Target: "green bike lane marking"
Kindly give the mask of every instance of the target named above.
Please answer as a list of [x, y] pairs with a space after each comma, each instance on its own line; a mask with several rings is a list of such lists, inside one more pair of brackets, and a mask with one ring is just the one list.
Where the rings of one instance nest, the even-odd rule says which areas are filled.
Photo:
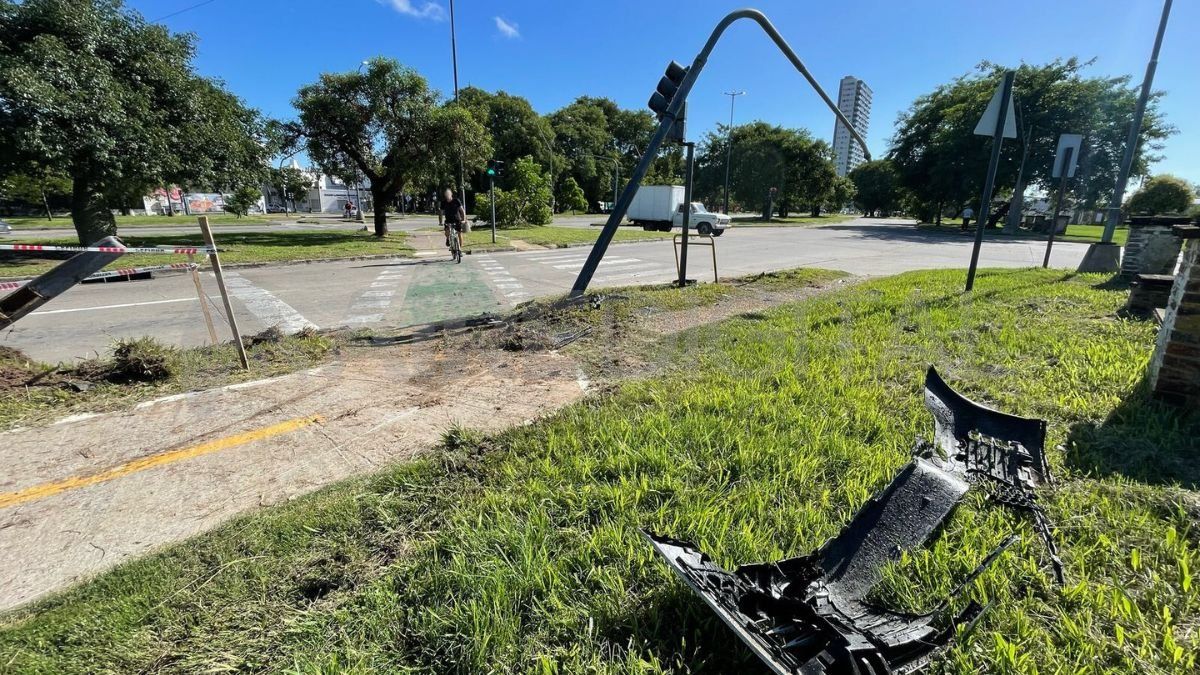
[[481, 270], [468, 257], [458, 264], [451, 261], [447, 252], [444, 259], [426, 259], [423, 263], [409, 266], [413, 272], [397, 318], [401, 325], [418, 325], [473, 316], [503, 308], [505, 303], [496, 296]]

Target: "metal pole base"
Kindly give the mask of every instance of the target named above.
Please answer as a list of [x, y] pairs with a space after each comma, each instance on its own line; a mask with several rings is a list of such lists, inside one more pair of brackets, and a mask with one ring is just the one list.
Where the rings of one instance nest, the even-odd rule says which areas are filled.
[[681, 284], [681, 280], [675, 280], [670, 284], [674, 287], [679, 288], [696, 285], [697, 281], [696, 279], [684, 279]]
[[1080, 273], [1114, 273], [1120, 270], [1121, 246], [1112, 242], [1091, 244], [1076, 271]]

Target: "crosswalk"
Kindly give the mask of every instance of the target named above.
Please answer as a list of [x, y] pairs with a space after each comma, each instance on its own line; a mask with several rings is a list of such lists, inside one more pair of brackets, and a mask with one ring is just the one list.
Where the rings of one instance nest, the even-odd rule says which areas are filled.
[[[631, 284], [647, 281], [659, 282], [671, 279], [676, 274], [673, 259], [651, 261], [611, 251], [600, 263], [592, 280], [596, 284], [612, 283]], [[534, 262], [564, 273], [575, 275], [581, 270], [590, 252], [590, 248], [580, 248], [568, 252], [560, 251], [531, 251], [514, 254], [527, 261]]]

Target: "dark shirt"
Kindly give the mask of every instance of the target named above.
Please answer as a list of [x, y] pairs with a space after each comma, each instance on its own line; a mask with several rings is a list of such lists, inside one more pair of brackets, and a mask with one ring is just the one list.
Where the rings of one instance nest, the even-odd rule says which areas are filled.
[[456, 223], [460, 222], [460, 218], [459, 211], [461, 207], [460, 201], [456, 198], [452, 198], [450, 201], [441, 201], [443, 216], [446, 223]]

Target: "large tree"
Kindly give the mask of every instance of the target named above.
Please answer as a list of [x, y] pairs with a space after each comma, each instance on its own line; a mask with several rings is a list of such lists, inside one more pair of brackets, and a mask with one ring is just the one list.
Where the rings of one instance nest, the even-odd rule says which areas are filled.
[[431, 90], [423, 76], [391, 59], [380, 57], [370, 60], [365, 71], [322, 75], [317, 83], [302, 87], [293, 103], [300, 113], [296, 129], [312, 160], [326, 172], [338, 176], [353, 176], [355, 171], [369, 180], [374, 204], [374, 229], [377, 237], [387, 235], [387, 208], [406, 186], [423, 187], [432, 182], [451, 185], [460, 159], [469, 170], [480, 168], [491, 154], [491, 139], [486, 129], [465, 106], [452, 103], [442, 104], [438, 92]]
[[707, 135], [700, 147], [696, 170], [696, 195], [711, 204], [719, 204], [723, 193], [728, 143], [732, 140], [733, 150], [729, 166], [731, 200], [746, 210], [761, 210], [770, 187], [778, 189], [772, 204], [782, 217], [797, 209], [806, 209], [815, 216], [833, 196], [838, 178], [832, 160], [831, 148], [823, 141], [815, 140], [807, 130], [785, 128], [758, 121], [730, 128], [722, 126]]
[[0, 0], [0, 121], [0, 174], [52, 171], [68, 176], [72, 180], [71, 214], [81, 242], [87, 243], [117, 232], [111, 208], [125, 206], [155, 186], [174, 184], [218, 189], [260, 180], [266, 155], [261, 118], [215, 82], [196, 75], [192, 65], [196, 42], [192, 34], [172, 35], [162, 26], [149, 23], [116, 0]]
[[[1071, 58], [1042, 65], [1022, 64], [1016, 71], [1014, 94], [1020, 126], [1029, 132], [1029, 153], [1024, 184], [1053, 190], [1051, 173], [1058, 136], [1063, 133], [1082, 133], [1086, 139], [1078, 160], [1080, 165], [1073, 191], [1084, 205], [1093, 206], [1111, 195], [1138, 91], [1127, 78], [1086, 77], [1082, 71], [1092, 64]], [[984, 62], [973, 75], [963, 76], [920, 97], [898, 119], [889, 154], [899, 172], [901, 183], [930, 214], [940, 206], [957, 208], [971, 203], [977, 208], [990, 154], [990, 140], [972, 132], [1000, 81], [1004, 67]], [[1132, 174], [1143, 176], [1172, 129], [1157, 110], [1157, 94], [1148, 104]], [[1023, 148], [1020, 140], [1006, 140], [996, 180], [996, 194], [1007, 194], [1013, 191]]]
[[892, 211], [899, 203], [899, 177], [892, 160], [882, 159], [860, 164], [848, 174], [856, 189], [854, 200], [856, 205], [867, 215], [873, 217], [880, 211]]

